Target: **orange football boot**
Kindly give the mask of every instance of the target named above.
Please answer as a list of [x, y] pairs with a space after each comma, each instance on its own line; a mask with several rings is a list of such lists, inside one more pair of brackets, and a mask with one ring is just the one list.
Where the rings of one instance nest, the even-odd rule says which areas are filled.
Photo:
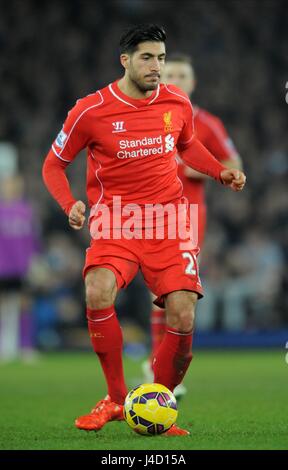
[[104, 399], [99, 401], [91, 411], [89, 414], [82, 416], [78, 417], [75, 421], [75, 426], [79, 429], [89, 431], [99, 431], [107, 422], [112, 421], [119, 421], [124, 420], [123, 406], [112, 402], [110, 397], [108, 394]]
[[182, 429], [175, 424], [173, 425], [172, 425], [170, 429], [164, 433], [162, 434], [165, 436], [183, 436], [190, 435], [190, 432], [186, 430]]

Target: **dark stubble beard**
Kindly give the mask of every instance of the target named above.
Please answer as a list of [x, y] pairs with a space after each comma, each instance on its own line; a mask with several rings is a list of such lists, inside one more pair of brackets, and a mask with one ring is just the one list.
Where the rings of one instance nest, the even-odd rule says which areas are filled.
[[129, 75], [129, 77], [134, 86], [142, 93], [144, 93], [148, 91], [152, 91], [156, 89], [158, 86], [158, 82], [154, 84], [153, 83], [149, 83], [151, 84], [141, 82], [133, 73]]

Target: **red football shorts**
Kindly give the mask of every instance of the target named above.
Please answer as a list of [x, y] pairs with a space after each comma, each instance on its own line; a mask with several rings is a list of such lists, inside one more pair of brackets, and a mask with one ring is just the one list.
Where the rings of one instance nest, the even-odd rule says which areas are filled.
[[204, 241], [206, 229], [207, 221], [207, 212], [206, 205], [204, 204], [199, 204], [198, 207], [198, 240], [200, 249], [202, 249], [202, 248]]
[[147, 239], [133, 238], [129, 240], [122, 236], [121, 239], [92, 239], [90, 246], [86, 251], [86, 260], [83, 272], [84, 279], [89, 270], [96, 267], [106, 268], [115, 273], [118, 289], [127, 287], [137, 273], [140, 268], [147, 286], [158, 298], [153, 302], [160, 307], [165, 308], [164, 300], [166, 295], [174, 291], [185, 290], [196, 292], [201, 299], [203, 292], [199, 275], [197, 260], [197, 256], [199, 252], [199, 248], [187, 249], [180, 247], [180, 238], [172, 239], [167, 238], [161, 239]]

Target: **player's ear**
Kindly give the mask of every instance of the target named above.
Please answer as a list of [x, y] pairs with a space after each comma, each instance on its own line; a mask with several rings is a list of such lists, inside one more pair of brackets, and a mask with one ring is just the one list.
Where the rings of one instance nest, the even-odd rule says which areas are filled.
[[130, 58], [129, 54], [121, 54], [120, 57], [120, 61], [122, 66], [126, 69], [128, 68], [130, 62]]

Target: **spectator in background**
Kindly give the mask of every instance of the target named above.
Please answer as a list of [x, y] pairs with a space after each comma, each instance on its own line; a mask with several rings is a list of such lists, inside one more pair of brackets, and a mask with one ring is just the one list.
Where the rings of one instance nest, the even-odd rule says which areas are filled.
[[[281, 280], [283, 275], [284, 261], [284, 254], [276, 242], [271, 239], [260, 229], [254, 225], [245, 235], [242, 240], [231, 246], [227, 251], [224, 259], [217, 255], [217, 251], [210, 248], [208, 255], [209, 259], [209, 268], [206, 275], [206, 303], [202, 303], [197, 325], [199, 329], [213, 329], [220, 325], [225, 331], [243, 331], [251, 329], [264, 328], [279, 326], [279, 315], [275, 308], [276, 303], [281, 291]], [[216, 244], [220, 233], [212, 232], [216, 238]]]
[[38, 250], [38, 233], [36, 227], [31, 204], [24, 198], [24, 183], [19, 174], [2, 176], [0, 188], [0, 360], [11, 360], [16, 358], [20, 353], [22, 345], [26, 352], [33, 350], [31, 317], [23, 315], [21, 323], [21, 303], [24, 283], [32, 258]]
[[[284, 258], [282, 252], [274, 241], [268, 238], [266, 234], [256, 226], [253, 226], [245, 236], [242, 242], [232, 248], [227, 256], [226, 263], [231, 276], [230, 278], [225, 280], [225, 286], [222, 291], [223, 301], [223, 327], [228, 330], [244, 330], [247, 328], [263, 328], [273, 326], [278, 323], [278, 318], [273, 319], [274, 313], [273, 305], [280, 294], [281, 284], [281, 279], [283, 274]], [[247, 304], [250, 306], [251, 317], [249, 320], [246, 314], [247, 308]]]
[[76, 342], [82, 341], [78, 334], [78, 331], [72, 331], [80, 322], [84, 308], [79, 301], [82, 291], [82, 287], [78, 280], [81, 278], [81, 266], [83, 262], [81, 258], [81, 252], [78, 246], [74, 243], [72, 238], [63, 233], [56, 231], [49, 234], [43, 243], [43, 251], [38, 256], [34, 258], [29, 271], [28, 281], [31, 295], [33, 299], [32, 308], [35, 326], [35, 338], [38, 348], [47, 350], [56, 348], [69, 346], [69, 342], [74, 340], [74, 346], [82, 346]]

